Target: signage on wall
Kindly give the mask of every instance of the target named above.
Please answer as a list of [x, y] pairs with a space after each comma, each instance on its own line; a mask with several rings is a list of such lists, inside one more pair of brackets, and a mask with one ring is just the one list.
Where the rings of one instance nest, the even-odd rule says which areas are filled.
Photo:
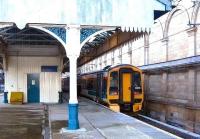
[[41, 66], [41, 72], [57, 72], [58, 66]]
[[32, 80], [32, 85], [35, 85], [35, 80]]

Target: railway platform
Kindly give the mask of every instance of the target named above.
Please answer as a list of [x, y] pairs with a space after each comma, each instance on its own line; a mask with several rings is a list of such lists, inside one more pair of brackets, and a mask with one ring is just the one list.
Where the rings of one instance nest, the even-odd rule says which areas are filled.
[[[47, 130], [45, 129], [48, 128], [48, 119], [46, 119], [47, 115], [46, 117], [47, 112], [45, 109], [45, 105], [39, 104], [30, 104], [18, 105], [4, 104], [0, 103], [0, 139], [40, 139], [44, 137], [44, 136], [49, 139], [47, 134], [46, 136], [45, 134]], [[2, 97], [0, 95], [0, 101]]]
[[49, 113], [49, 120], [51, 132], [51, 137], [54, 139], [66, 139], [64, 138], [71, 139], [106, 139], [124, 139], [122, 138], [131, 139], [176, 139], [181, 137], [179, 137], [165, 131], [152, 126], [148, 124], [138, 120], [134, 118], [118, 112], [115, 112], [103, 106], [85, 98], [80, 97], [79, 100], [79, 119], [80, 129], [76, 131], [71, 131], [63, 127], [67, 127], [67, 118], [68, 120], [67, 114], [68, 110], [66, 108], [66, 104], [54, 105], [48, 105]]

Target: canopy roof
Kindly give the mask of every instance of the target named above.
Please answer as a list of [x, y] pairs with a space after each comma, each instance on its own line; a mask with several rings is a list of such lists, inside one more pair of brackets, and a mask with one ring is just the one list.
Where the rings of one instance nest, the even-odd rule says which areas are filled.
[[[47, 33], [37, 29], [29, 27], [29, 26], [26, 27], [21, 30], [19, 28], [18, 29], [14, 23], [13, 26], [3, 27], [5, 28], [0, 28], [0, 39], [2, 39], [2, 41], [9, 45], [61, 45], [60, 42], [53, 37]], [[88, 41], [83, 46], [83, 50], [88, 48], [89, 47], [103, 44], [105, 40], [111, 36], [113, 34], [114, 34], [117, 28], [113, 28], [113, 30], [106, 31], [98, 34], [96, 35]], [[81, 31], [81, 38], [80, 42], [83, 42], [87, 37], [100, 30], [102, 29], [94, 29], [86, 28], [82, 28]], [[60, 37], [65, 41], [66, 34], [65, 30], [62, 29], [64, 28], [58, 28], [52, 27], [50, 28], [52, 31], [55, 30], [60, 33]]]
[[42, 31], [31, 28], [25, 28], [21, 30], [19, 29], [15, 26], [11, 26], [11, 27], [0, 28], [0, 38], [3, 38], [4, 42], [8, 44], [9, 45], [60, 45], [58, 41], [50, 35]]
[[[128, 27], [140, 29], [146, 28], [150, 28], [153, 23], [153, 13], [155, 5], [157, 6], [158, 0], [101, 0], [58, 0], [60, 1], [52, 0], [0, 0], [0, 10], [1, 8], [0, 17], [0, 22], [12, 22], [16, 23], [19, 28], [24, 28], [27, 23], [41, 23], [64, 24], [68, 24], [91, 25], [96, 25], [117, 26]], [[162, 10], [162, 6], [157, 8], [157, 9], [161, 8]]]

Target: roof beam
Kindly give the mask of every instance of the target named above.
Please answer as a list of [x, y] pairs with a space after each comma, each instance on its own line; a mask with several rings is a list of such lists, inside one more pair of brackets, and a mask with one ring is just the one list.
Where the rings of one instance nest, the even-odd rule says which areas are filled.
[[3, 28], [0, 32], [0, 34], [4, 33], [10, 30], [11, 29], [15, 28], [13, 27], [5, 27], [7, 28]]
[[30, 40], [16, 39], [8, 39], [7, 41], [9, 42], [7, 43], [12, 42], [57, 42], [59, 41], [53, 40]]
[[9, 45], [56, 45], [54, 46], [59, 45], [61, 45], [57, 42], [9, 42]]
[[25, 28], [25, 29], [15, 33], [11, 33], [13, 34], [7, 37], [4, 38], [7, 39], [8, 39], [12, 37], [23, 33], [30, 29], [31, 28]]
[[100, 33], [103, 35], [107, 38], [109, 37], [108, 33], [106, 32], [102, 32], [104, 33]]
[[106, 40], [102, 37], [96, 37], [96, 39], [102, 42], [104, 42]]
[[[15, 37], [16, 36], [48, 36], [49, 37], [51, 35], [43, 34], [19, 34], [15, 33]], [[1, 35], [14, 35], [13, 33], [2, 33], [0, 32]], [[11, 36], [11, 37], [12, 37], [13, 36]], [[9, 38], [10, 38], [10, 37], [9, 36]]]
[[101, 34], [98, 35], [98, 36], [106, 40], [107, 38], [107, 37]]

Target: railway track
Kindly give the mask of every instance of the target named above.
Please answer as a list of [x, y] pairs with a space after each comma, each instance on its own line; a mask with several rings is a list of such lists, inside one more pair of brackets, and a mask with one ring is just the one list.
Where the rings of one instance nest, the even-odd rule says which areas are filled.
[[187, 131], [183, 129], [167, 124], [151, 118], [146, 116], [142, 114], [134, 114], [130, 112], [121, 112], [127, 115], [131, 116], [139, 120], [149, 124], [158, 128], [164, 130], [180, 137], [186, 139], [200, 139], [200, 135], [189, 131]]

